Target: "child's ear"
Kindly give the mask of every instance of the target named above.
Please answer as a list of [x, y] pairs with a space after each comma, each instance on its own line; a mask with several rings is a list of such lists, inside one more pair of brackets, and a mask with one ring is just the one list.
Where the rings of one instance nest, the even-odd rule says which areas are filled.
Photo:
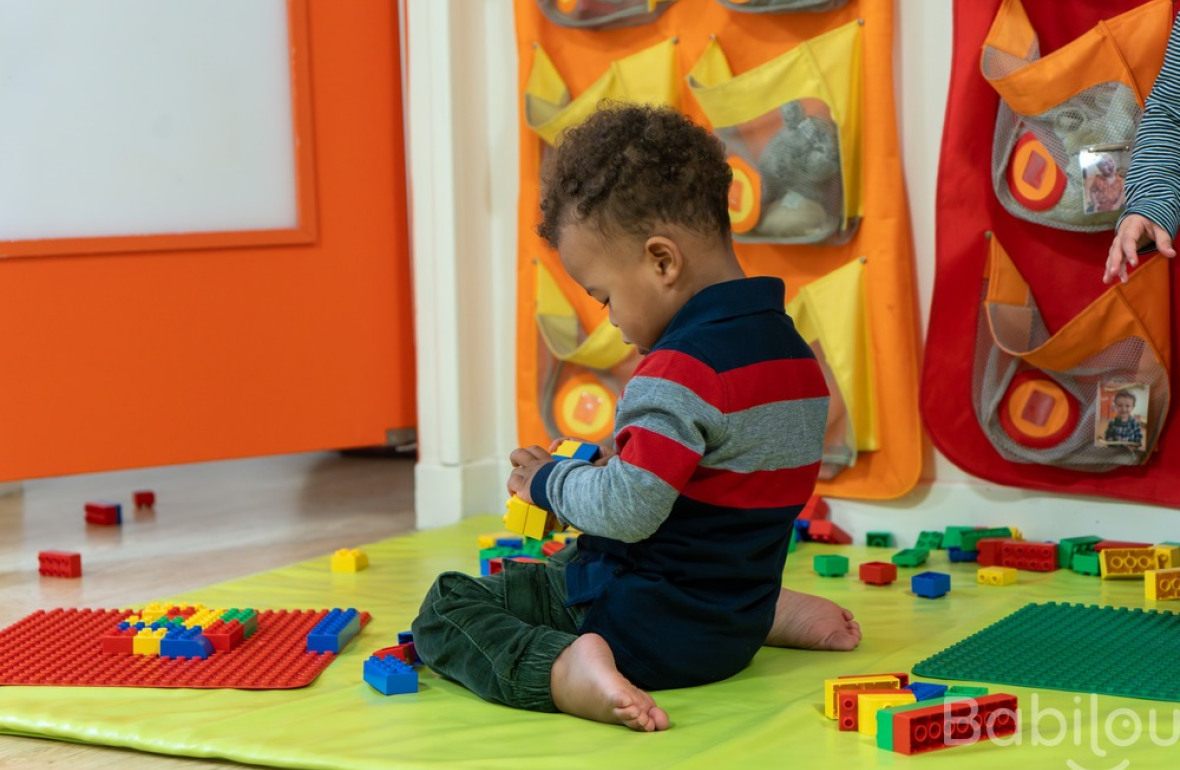
[[671, 239], [664, 236], [652, 236], [645, 241], [644, 250], [645, 260], [662, 283], [669, 285], [677, 279], [684, 266], [684, 257], [678, 245]]

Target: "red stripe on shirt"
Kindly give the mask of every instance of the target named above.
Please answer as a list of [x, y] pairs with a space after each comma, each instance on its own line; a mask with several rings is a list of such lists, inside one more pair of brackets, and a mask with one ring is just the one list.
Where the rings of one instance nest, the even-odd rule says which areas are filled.
[[815, 463], [794, 468], [747, 473], [700, 467], [683, 490], [683, 496], [707, 504], [738, 509], [773, 508], [805, 504], [812, 494], [821, 463]]
[[633, 375], [637, 377], [641, 376], [665, 379], [684, 386], [690, 390], [705, 402], [720, 410], [724, 402], [722, 388], [716, 372], [702, 361], [688, 354], [672, 350], [659, 350], [649, 354], [641, 362]]
[[653, 473], [678, 491], [682, 489], [697, 468], [702, 455], [672, 439], [642, 427], [628, 426], [617, 434], [616, 441], [620, 459], [628, 464]]
[[770, 360], [733, 369], [719, 374], [729, 397], [727, 411], [738, 411], [774, 402], [829, 396], [821, 369], [815, 360], [810, 358]]

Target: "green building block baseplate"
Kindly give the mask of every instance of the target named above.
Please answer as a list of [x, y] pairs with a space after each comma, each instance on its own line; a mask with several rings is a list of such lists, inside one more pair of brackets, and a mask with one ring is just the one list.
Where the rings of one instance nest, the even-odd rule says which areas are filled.
[[1020, 686], [1180, 702], [1180, 671], [1174, 663], [1180, 659], [1180, 614], [1162, 611], [1050, 602], [1043, 604], [1030, 604], [914, 666], [914, 674], [933, 678], [978, 681]]

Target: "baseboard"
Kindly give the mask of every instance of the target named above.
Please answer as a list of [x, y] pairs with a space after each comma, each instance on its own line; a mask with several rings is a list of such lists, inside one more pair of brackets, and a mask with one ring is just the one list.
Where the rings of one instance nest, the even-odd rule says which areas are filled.
[[492, 457], [459, 465], [446, 465], [419, 463], [415, 469], [415, 505], [417, 528], [428, 529], [456, 523], [466, 516], [501, 512], [507, 495], [505, 488], [506, 471], [501, 460]]

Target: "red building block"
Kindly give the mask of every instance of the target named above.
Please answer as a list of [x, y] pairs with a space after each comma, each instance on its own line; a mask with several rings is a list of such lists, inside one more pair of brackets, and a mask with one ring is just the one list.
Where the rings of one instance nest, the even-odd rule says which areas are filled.
[[1093, 550], [1096, 552], [1100, 552], [1105, 549], [1110, 548], [1150, 548], [1153, 544], [1146, 543], [1126, 541], [1104, 540], [1094, 545]]
[[852, 544], [851, 536], [828, 519], [811, 520], [808, 530], [808, 535], [811, 540], [829, 544]]
[[867, 689], [865, 690], [842, 690], [837, 693], [838, 723], [839, 731], [857, 731], [859, 724], [858, 718], [859, 702], [859, 696], [863, 694], [878, 694], [897, 695], [900, 691], [896, 689]]
[[488, 564], [489, 568], [489, 574], [492, 575], [502, 572], [504, 559], [501, 557], [497, 557], [489, 560]]
[[565, 543], [561, 541], [554, 540], [543, 543], [542, 552], [546, 557], [550, 557], [565, 547]]
[[121, 524], [121, 507], [118, 503], [98, 502], [86, 502], [85, 507], [85, 519], [87, 523], [99, 525], [110, 526]]
[[830, 509], [826, 501], [821, 497], [817, 495], [813, 495], [809, 500], [800, 513], [797, 518], [806, 521], [827, 520], [830, 515]]
[[380, 649], [371, 654], [374, 657], [383, 658], [389, 656], [394, 657], [406, 664], [411, 666], [420, 662], [413, 642], [412, 641]]
[[1001, 544], [1000, 557], [1001, 561], [999, 566], [1016, 568], [1022, 570], [1044, 572], [1050, 572], [1058, 569], [1058, 547], [1056, 543], [1036, 543], [1024, 541], [1006, 541]]
[[133, 641], [138, 632], [136, 628], [119, 629], [115, 628], [106, 632], [100, 639], [101, 649], [104, 654], [127, 655], [133, 655]]
[[873, 585], [887, 585], [897, 580], [897, 566], [891, 563], [875, 561], [861, 564], [859, 568], [859, 577], [862, 582]]
[[71, 578], [82, 577], [81, 554], [73, 552], [49, 551], [43, 551], [38, 554], [40, 574], [45, 576]]
[[872, 673], [844, 675], [838, 676], [837, 679], [872, 677], [880, 677], [893, 676], [899, 680], [899, 689], [905, 689], [909, 683], [909, 675], [906, 673], [888, 672], [882, 673]]
[[154, 507], [155, 501], [155, 492], [148, 490], [138, 490], [133, 493], [134, 504], [136, 508], [149, 508]]
[[909, 755], [942, 749], [1015, 733], [1019, 727], [1016, 696], [998, 693], [977, 698], [937, 705], [929, 708], [898, 712], [893, 717], [893, 751]]
[[1004, 538], [986, 538], [978, 541], [977, 546], [977, 561], [980, 567], [993, 566], [999, 566], [1001, 558], [1001, 549], [1004, 543], [1013, 542], [1008, 539]]
[[244, 639], [244, 628], [238, 620], [231, 620], [227, 622], [219, 619], [203, 629], [203, 634], [210, 642], [216, 652], [226, 652], [240, 645]]

